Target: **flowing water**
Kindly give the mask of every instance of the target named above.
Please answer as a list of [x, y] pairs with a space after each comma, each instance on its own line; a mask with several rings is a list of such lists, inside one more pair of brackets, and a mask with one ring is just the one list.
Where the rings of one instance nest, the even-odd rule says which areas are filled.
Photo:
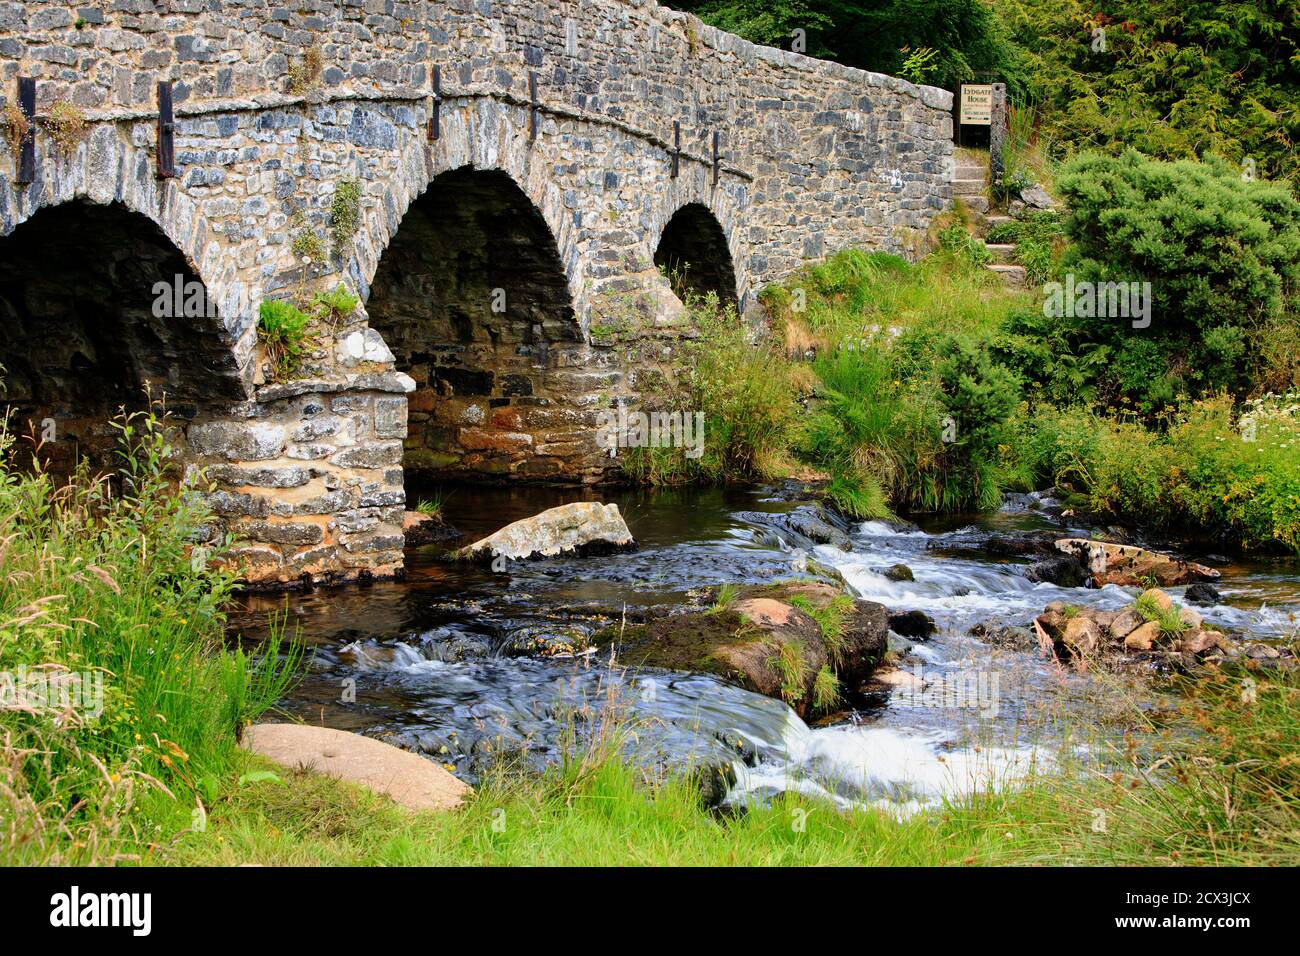
[[[231, 618], [233, 629], [254, 640], [266, 633], [268, 614], [278, 611], [299, 627], [312, 655], [306, 676], [282, 707], [307, 722], [374, 735], [429, 756], [471, 783], [500, 760], [540, 769], [558, 759], [573, 735], [591, 736], [616, 712], [622, 725], [635, 727], [634, 758], [649, 764], [731, 767], [729, 800], [761, 798], [790, 789], [816, 791], [844, 805], [876, 804], [904, 813], [948, 796], [1007, 782], [1053, 763], [1067, 729], [1097, 725], [1106, 707], [1106, 688], [1093, 676], [1065, 672], [1033, 653], [990, 645], [968, 633], [977, 624], [1027, 624], [1052, 599], [1113, 609], [1133, 600], [1133, 588], [1067, 589], [1026, 580], [1021, 559], [995, 560], [969, 550], [992, 534], [1039, 529], [1070, 530], [1043, 510], [1039, 496], [1012, 496], [999, 514], [905, 528], [870, 521], [853, 527], [851, 551], [801, 540], [755, 519], [795, 507], [769, 490], [687, 490], [612, 493], [641, 547], [618, 556], [513, 564], [504, 572], [442, 561], [447, 544], [407, 550], [407, 580], [276, 596], [249, 595]], [[518, 653], [521, 639], [585, 631], [679, 605], [700, 605], [706, 588], [725, 583], [763, 583], [794, 576], [809, 560], [838, 570], [855, 594], [898, 611], [918, 608], [934, 619], [938, 633], [906, 651], [904, 680], [852, 693], [846, 710], [811, 728], [784, 704], [705, 675], [624, 669], [601, 653], [539, 658]], [[1209, 622], [1265, 639], [1285, 636], [1300, 608], [1300, 565], [1292, 559], [1250, 563], [1218, 561], [1225, 603], [1204, 611]], [[512, 521], [581, 496], [580, 492], [539, 489], [459, 488], [446, 501], [445, 516], [470, 542]], [[899, 562], [912, 569], [914, 581], [893, 581], [881, 572]]]

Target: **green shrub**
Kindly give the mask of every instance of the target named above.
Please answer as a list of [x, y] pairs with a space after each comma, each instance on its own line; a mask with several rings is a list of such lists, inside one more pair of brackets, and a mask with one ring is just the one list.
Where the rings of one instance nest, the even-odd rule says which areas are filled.
[[[1300, 205], [1285, 186], [1243, 179], [1238, 170], [1218, 160], [1159, 162], [1130, 151], [1117, 158], [1098, 155], [1081, 156], [1063, 170], [1057, 184], [1071, 210], [1065, 226], [1073, 245], [1061, 267], [1080, 281], [1150, 281], [1152, 294], [1151, 328], [1133, 328], [1128, 319], [1074, 319], [1093, 329], [1092, 340], [1111, 344], [1117, 365], [1114, 383], [1119, 393], [1144, 401], [1156, 411], [1181, 390], [1194, 397], [1228, 387], [1241, 395], [1249, 386], [1249, 375], [1261, 332], [1287, 309], [1287, 299], [1300, 279]], [[1148, 395], [1143, 383], [1156, 382], [1158, 391]]]
[[258, 337], [264, 348], [278, 378], [287, 377], [295, 372], [307, 343], [307, 327], [312, 318], [289, 301], [267, 299], [260, 304], [259, 311]]

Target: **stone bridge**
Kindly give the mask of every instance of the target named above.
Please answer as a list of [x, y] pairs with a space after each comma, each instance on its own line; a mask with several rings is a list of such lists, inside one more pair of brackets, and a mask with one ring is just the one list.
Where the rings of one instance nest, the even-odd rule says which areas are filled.
[[[164, 396], [178, 429], [178, 455], [218, 484], [212, 504], [239, 541], [250, 579], [274, 582], [390, 574], [401, 568], [407, 479], [599, 483], [616, 463], [594, 441], [598, 414], [620, 404], [651, 404], [692, 318], [677, 295], [712, 293], [758, 322], [757, 291], [809, 262], [851, 245], [917, 255], [930, 222], [950, 204], [951, 98], [948, 92], [752, 44], [645, 0], [448, 0], [81, 0], [59, 3], [0, 1], [0, 97], [8, 123], [0, 150], [0, 395], [51, 470], [108, 453], [113, 412]], [[264, 299], [308, 303], [341, 283], [361, 301], [354, 313], [323, 315], [296, 366], [274, 364], [257, 331]], [[35, 81], [35, 106], [25, 111], [21, 77]], [[159, 121], [165, 96], [175, 123]]]

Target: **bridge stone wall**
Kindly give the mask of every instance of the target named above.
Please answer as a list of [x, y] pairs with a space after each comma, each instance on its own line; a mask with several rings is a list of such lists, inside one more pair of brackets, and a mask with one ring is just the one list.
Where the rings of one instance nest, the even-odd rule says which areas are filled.
[[[653, 262], [660, 235], [683, 206], [704, 207], [721, 229], [744, 315], [755, 317], [757, 291], [809, 261], [853, 245], [915, 255], [931, 220], [950, 205], [951, 97], [947, 92], [755, 45], [643, 0], [396, 2], [392, 0], [225, 0], [82, 0], [71, 3], [0, 2], [0, 97], [11, 103], [18, 75], [37, 78], [39, 117], [63, 100], [81, 108], [89, 127], [69, 151], [38, 130], [36, 181], [18, 185], [14, 153], [0, 148], [0, 244], [44, 208], [78, 199], [117, 204], [155, 223], [205, 285], [230, 356], [223, 369], [243, 398], [192, 404], [182, 414], [187, 459], [219, 482], [216, 507], [245, 542], [253, 577], [274, 581], [395, 571], [401, 563], [404, 458], [453, 475], [594, 483], [612, 463], [593, 443], [595, 416], [615, 403], [646, 401], [659, 376], [646, 372], [671, 357], [690, 321]], [[453, 342], [411, 343], [401, 323], [369, 329], [372, 283], [410, 208], [439, 176], [464, 167], [505, 174], [544, 222], [571, 306], [545, 321], [514, 315], [518, 331], [502, 332], [487, 301], [470, 316], [486, 370], [462, 368], [473, 350]], [[277, 381], [257, 343], [257, 306], [264, 298], [301, 298], [342, 281], [364, 300], [355, 316], [323, 333], [291, 382]], [[177, 177], [155, 178], [156, 82], [175, 83]], [[360, 184], [357, 229], [335, 237], [331, 208], [341, 184]], [[432, 67], [440, 67], [439, 136], [429, 139]], [[293, 241], [307, 232], [329, 249], [305, 264]], [[9, 395], [33, 415], [47, 408], [33, 396]], [[674, 120], [681, 128], [679, 175], [673, 177]], [[713, 133], [720, 151], [715, 183]]]

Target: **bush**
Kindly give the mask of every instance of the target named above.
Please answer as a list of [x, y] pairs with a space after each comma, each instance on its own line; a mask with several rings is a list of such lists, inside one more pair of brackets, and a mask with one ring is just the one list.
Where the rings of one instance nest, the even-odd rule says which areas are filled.
[[[1151, 328], [1133, 328], [1128, 319], [1073, 319], [1093, 330], [1092, 341], [1109, 343], [1118, 366], [1112, 382], [1118, 393], [1145, 401], [1156, 411], [1180, 390], [1194, 397], [1228, 388], [1242, 395], [1250, 386], [1251, 359], [1269, 322], [1284, 314], [1300, 276], [1300, 205], [1284, 185], [1244, 181], [1237, 170], [1218, 160], [1159, 162], [1130, 151], [1118, 158], [1095, 155], [1082, 156], [1063, 170], [1057, 185], [1071, 209], [1065, 228], [1074, 244], [1061, 268], [1079, 281], [1150, 281], [1152, 296]], [[1154, 394], [1145, 389], [1148, 382], [1158, 383]]]
[[1266, 396], [1246, 403], [1238, 412], [1227, 395], [1192, 403], [1163, 432], [1146, 427], [1136, 420], [1110, 420], [1082, 411], [1041, 410], [1026, 421], [1023, 452], [1028, 469], [1039, 479], [1076, 493], [1099, 516], [1116, 519], [1150, 530], [1193, 534], [1239, 548], [1300, 552], [1300, 392], [1282, 396]]
[[690, 482], [728, 482], [775, 477], [785, 472], [796, 407], [790, 366], [779, 353], [775, 340], [756, 336], [731, 307], [722, 308], [712, 294], [707, 299], [688, 298], [687, 305], [699, 336], [685, 342], [679, 367], [666, 377], [671, 381], [669, 400], [672, 409], [685, 415], [704, 414], [703, 453], [697, 458], [686, 457], [687, 449], [675, 447], [632, 448], [623, 459], [623, 470], [631, 479], [643, 484], [666, 485]]

